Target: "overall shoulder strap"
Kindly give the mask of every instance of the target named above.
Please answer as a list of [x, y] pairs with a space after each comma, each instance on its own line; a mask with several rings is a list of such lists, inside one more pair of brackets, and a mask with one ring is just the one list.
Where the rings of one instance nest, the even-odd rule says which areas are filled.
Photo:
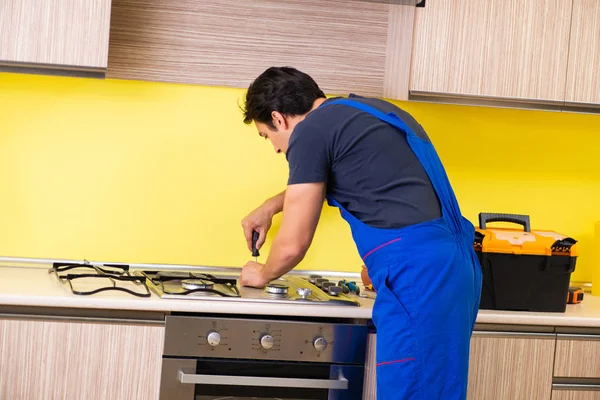
[[405, 132], [409, 132], [410, 130], [406, 124], [394, 113], [385, 113], [371, 106], [358, 101], [344, 98], [346, 99], [337, 99], [327, 103], [324, 103], [323, 106], [337, 104], [341, 104], [349, 106], [370, 114], [379, 119]]

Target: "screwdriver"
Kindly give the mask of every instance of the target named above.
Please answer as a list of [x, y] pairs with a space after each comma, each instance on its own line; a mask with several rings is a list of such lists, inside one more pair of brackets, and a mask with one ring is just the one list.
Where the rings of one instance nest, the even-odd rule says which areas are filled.
[[259, 238], [259, 234], [258, 232], [253, 230], [252, 235], [252, 256], [254, 257], [255, 261], [256, 263], [259, 255], [260, 257], [260, 254], [257, 248], [257, 242]]

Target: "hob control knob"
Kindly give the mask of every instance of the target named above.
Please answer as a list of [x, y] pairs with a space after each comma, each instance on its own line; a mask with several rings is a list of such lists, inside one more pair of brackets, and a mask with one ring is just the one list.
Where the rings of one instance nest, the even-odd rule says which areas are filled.
[[326, 340], [322, 337], [318, 337], [318, 338], [314, 340], [313, 345], [316, 350], [320, 352], [324, 351], [327, 347], [328, 344]]
[[214, 332], [210, 332], [207, 337], [207, 341], [210, 346], [215, 347], [219, 345], [221, 340], [221, 338], [220, 333], [212, 331]]
[[330, 286], [328, 289], [328, 291], [329, 295], [334, 296], [339, 296], [342, 292], [342, 288], [338, 286]]
[[320, 288], [321, 288], [323, 283], [326, 282], [330, 281], [329, 280], [325, 278], [318, 278], [317, 280], [316, 278], [315, 285]]
[[260, 340], [260, 343], [263, 349], [269, 350], [270, 349], [274, 346], [274, 339], [271, 335], [265, 334], [267, 335], [263, 335]]

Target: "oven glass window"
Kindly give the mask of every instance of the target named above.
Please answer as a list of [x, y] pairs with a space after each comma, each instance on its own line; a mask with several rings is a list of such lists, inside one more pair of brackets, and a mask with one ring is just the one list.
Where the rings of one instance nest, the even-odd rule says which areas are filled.
[[294, 399], [270, 397], [251, 397], [229, 396], [196, 396], [196, 400], [307, 400], [305, 399]]
[[[330, 366], [325, 364], [281, 362], [264, 362], [223, 360], [203, 361], [197, 361], [197, 374], [204, 375], [214, 375], [232, 377], [224, 383], [212, 385], [195, 385], [195, 400], [327, 400], [329, 391], [328, 389], [285, 387], [285, 383], [289, 381], [292, 387], [294, 379], [307, 379], [330, 380]], [[283, 386], [279, 387], [260, 386], [260, 377], [267, 378], [279, 378]], [[240, 386], [235, 377], [249, 377], [257, 377], [258, 386]]]

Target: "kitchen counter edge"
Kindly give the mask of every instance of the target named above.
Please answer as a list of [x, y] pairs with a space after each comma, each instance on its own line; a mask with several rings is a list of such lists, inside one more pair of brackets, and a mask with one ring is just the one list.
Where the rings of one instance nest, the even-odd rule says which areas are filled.
[[[139, 298], [124, 294], [101, 294], [88, 296], [79, 296], [71, 293], [54, 279], [43, 269], [0, 267], [3, 287], [0, 291], [0, 314], [4, 308], [24, 306], [30, 307], [66, 308], [100, 310], [145, 311], [168, 313], [172, 312], [241, 315], [251, 315], [356, 319], [371, 319], [374, 301], [370, 299], [360, 298], [360, 307], [346, 306], [300, 305], [233, 302], [225, 302], [210, 300], [189, 300], [161, 299], [153, 293], [150, 298]], [[600, 327], [600, 298], [586, 294], [583, 302], [576, 305], [568, 305], [565, 313], [526, 312], [514, 311], [479, 310], [477, 324], [490, 324], [589, 327]]]

